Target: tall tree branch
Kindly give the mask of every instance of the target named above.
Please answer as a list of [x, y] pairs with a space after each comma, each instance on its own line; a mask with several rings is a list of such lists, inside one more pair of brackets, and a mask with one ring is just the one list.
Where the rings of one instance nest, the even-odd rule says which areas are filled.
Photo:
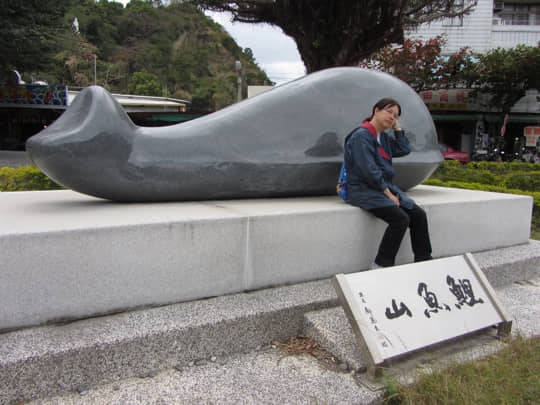
[[385, 46], [392, 43], [403, 44], [405, 27], [414, 27], [427, 22], [460, 16], [471, 12], [476, 4], [476, 0], [448, 0], [239, 0], [235, 1], [205, 0], [189, 0], [201, 8], [214, 11], [226, 11], [231, 13], [234, 21], [250, 23], [266, 23], [280, 27], [285, 34], [293, 38], [308, 72], [314, 71], [333, 66], [356, 65], [363, 59]]

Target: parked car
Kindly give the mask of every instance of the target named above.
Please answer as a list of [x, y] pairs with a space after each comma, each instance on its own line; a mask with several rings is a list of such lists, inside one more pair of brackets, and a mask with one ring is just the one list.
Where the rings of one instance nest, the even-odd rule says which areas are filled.
[[469, 159], [468, 153], [456, 150], [444, 143], [439, 143], [440, 150], [445, 160], [456, 160], [463, 164], [467, 163]]

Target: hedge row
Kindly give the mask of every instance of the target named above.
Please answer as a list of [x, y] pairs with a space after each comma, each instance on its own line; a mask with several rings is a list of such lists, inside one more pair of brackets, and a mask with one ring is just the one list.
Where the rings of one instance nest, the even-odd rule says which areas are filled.
[[[532, 195], [531, 193], [522, 193], [526, 191], [536, 194], [540, 191], [540, 165], [521, 162], [511, 162], [507, 163], [497, 162], [473, 162], [463, 165], [456, 161], [445, 161], [424, 184], [440, 185], [453, 182], [454, 187], [503, 192], [511, 192]], [[0, 167], [0, 191], [22, 191], [60, 189], [63, 188], [55, 183], [34, 166], [25, 166], [17, 168]]]
[[35, 166], [23, 166], [18, 168], [2, 167], [0, 169], [0, 191], [24, 191], [47, 190], [61, 189], [63, 188], [54, 182], [45, 175]]
[[423, 184], [437, 186], [458, 188], [476, 190], [495, 192], [514, 194], [525, 195], [533, 197], [534, 210], [535, 214], [539, 216], [540, 220], [540, 191], [527, 191], [519, 189], [510, 189], [503, 186], [485, 184], [472, 182], [448, 181], [443, 181], [439, 179], [433, 179], [431, 178], [423, 182]]
[[435, 172], [430, 178], [430, 180], [435, 179], [445, 182], [455, 181], [463, 183], [476, 183], [486, 185], [497, 186], [509, 189], [514, 189], [535, 192], [540, 190], [540, 165], [521, 162], [473, 162], [463, 165], [456, 161], [445, 161]]
[[534, 164], [519, 162], [502, 163], [498, 162], [471, 162], [464, 166], [455, 161], [445, 161], [428, 180], [422, 184], [430, 185], [487, 191], [533, 196], [532, 233], [532, 238], [540, 240], [540, 166]]
[[[471, 169], [476, 169], [487, 170], [495, 174], [506, 174], [510, 172], [522, 171], [539, 171], [540, 169], [538, 164], [532, 163], [528, 163], [519, 161], [505, 162], [498, 162], [475, 161], [469, 162], [466, 166], [466, 168]], [[453, 162], [450, 164], [457, 165], [461, 165], [456, 161], [445, 161], [448, 162]]]

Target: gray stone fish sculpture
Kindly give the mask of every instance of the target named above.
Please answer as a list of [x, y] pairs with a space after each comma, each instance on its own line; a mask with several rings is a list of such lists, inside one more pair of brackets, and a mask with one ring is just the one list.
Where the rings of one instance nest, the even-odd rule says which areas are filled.
[[400, 120], [413, 147], [413, 152], [407, 157], [395, 159], [396, 184], [405, 189], [415, 186], [428, 177], [442, 161], [437, 142], [435, 127], [425, 104], [409, 86], [391, 75], [347, 66], [317, 72], [211, 114], [188, 122], [164, 127], [137, 127], [112, 96], [101, 87], [91, 86], [83, 90], [59, 119], [26, 142], [26, 149], [33, 162], [55, 182], [79, 192], [114, 201], [166, 201], [308, 196], [335, 194], [336, 182], [343, 156], [343, 138], [370, 114], [373, 104], [383, 97], [393, 97], [402, 104], [403, 112]]

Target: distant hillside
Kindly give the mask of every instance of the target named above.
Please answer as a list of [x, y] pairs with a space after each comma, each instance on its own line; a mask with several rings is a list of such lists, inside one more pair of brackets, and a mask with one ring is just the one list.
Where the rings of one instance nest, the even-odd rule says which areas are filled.
[[51, 83], [62, 83], [72, 86], [86, 86], [94, 82], [93, 54], [97, 54], [97, 83], [114, 92], [163, 96], [191, 100], [193, 109], [206, 110], [216, 110], [234, 102], [237, 96], [237, 76], [234, 62], [240, 59], [248, 85], [272, 84], [266, 74], [257, 66], [250, 49], [242, 50], [223, 28], [192, 6], [180, 3], [174, 3], [168, 6], [156, 5], [161, 3], [138, 0], [132, 0], [124, 10], [121, 4], [102, 0], [75, 0], [64, 16], [64, 32], [57, 34], [60, 50], [55, 50], [53, 67], [41, 72], [26, 72], [20, 67], [24, 76], [31, 74], [35, 78], [43, 79]]

